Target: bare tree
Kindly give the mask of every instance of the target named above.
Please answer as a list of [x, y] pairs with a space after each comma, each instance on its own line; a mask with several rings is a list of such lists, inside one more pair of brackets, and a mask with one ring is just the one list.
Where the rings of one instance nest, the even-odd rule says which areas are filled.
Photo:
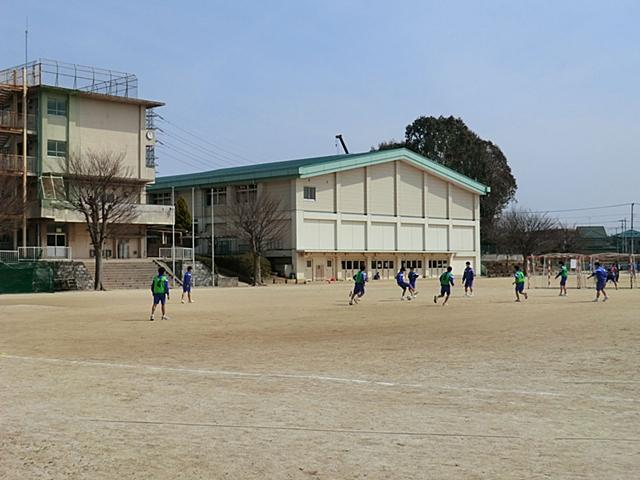
[[556, 220], [545, 214], [539, 214], [527, 210], [511, 209], [503, 214], [498, 220], [493, 231], [496, 243], [503, 252], [508, 253], [521, 254], [524, 261], [529, 255], [544, 253], [555, 247], [559, 242], [558, 234], [561, 230]]
[[95, 253], [94, 290], [103, 290], [102, 281], [102, 270], [103, 250], [106, 239], [115, 233], [119, 225], [130, 223], [136, 218], [135, 208], [142, 186], [136, 179], [132, 178], [131, 171], [124, 163], [124, 154], [108, 151], [100, 152], [88, 151], [80, 155], [71, 155], [69, 161], [69, 201], [73, 208], [84, 217]]
[[280, 201], [266, 194], [248, 196], [234, 202], [228, 207], [229, 222], [231, 229], [238, 238], [248, 243], [253, 263], [253, 285], [262, 285], [261, 259], [275, 242], [279, 239], [286, 228], [288, 218], [281, 208]]
[[19, 177], [11, 176], [0, 176], [0, 234], [11, 232], [17, 227], [20, 219], [26, 207], [23, 202]]

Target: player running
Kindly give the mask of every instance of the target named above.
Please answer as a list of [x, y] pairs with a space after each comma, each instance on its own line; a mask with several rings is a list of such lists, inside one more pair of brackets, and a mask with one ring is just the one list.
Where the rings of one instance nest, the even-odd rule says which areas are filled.
[[559, 296], [567, 296], [567, 290], [566, 286], [568, 278], [568, 273], [569, 275], [568, 269], [563, 261], [559, 261], [560, 269], [558, 273], [555, 277], [555, 279], [560, 278], [560, 291]]
[[473, 285], [475, 273], [469, 261], [466, 262], [466, 267], [463, 273], [462, 281], [464, 286], [465, 297], [473, 297]]
[[367, 275], [365, 271], [365, 266], [361, 264], [360, 270], [352, 277], [355, 282], [354, 287], [351, 293], [350, 298], [349, 305], [357, 304], [359, 300], [365, 293], [365, 284], [367, 281]]
[[158, 270], [158, 275], [153, 278], [151, 286], [151, 290], [153, 295], [153, 304], [149, 320], [154, 322], [154, 313], [159, 302], [161, 304], [162, 320], [169, 320], [169, 318], [166, 314], [165, 302], [169, 299], [170, 295], [169, 281], [165, 274], [166, 270], [161, 266]]
[[524, 272], [523, 272], [518, 264], [514, 268], [515, 271], [514, 276], [514, 281], [516, 297], [516, 302], [520, 302], [520, 295], [523, 295], [526, 301], [528, 298], [528, 294], [524, 291], [526, 279]]
[[405, 300], [405, 299], [405, 295], [408, 289], [410, 294], [406, 298], [408, 300], [412, 300], [413, 290], [410, 284], [406, 282], [405, 275], [406, 269], [403, 265], [395, 276], [398, 287], [402, 288], [402, 293], [401, 300]]
[[604, 297], [602, 302], [605, 302], [609, 299], [605, 290], [607, 279], [608, 274], [606, 270], [601, 266], [599, 262], [595, 262], [594, 266], [595, 269], [588, 278], [596, 277], [596, 298], [592, 301], [598, 303], [601, 292]]
[[187, 266], [187, 270], [183, 276], [183, 290], [181, 298], [181, 303], [185, 304], [185, 293], [189, 303], [193, 303], [191, 292], [192, 288], [192, 266]]
[[416, 282], [420, 275], [415, 272], [413, 267], [411, 267], [409, 272], [408, 275], [410, 288], [412, 289], [412, 298], [413, 296], [414, 300], [418, 293], [416, 289]]
[[439, 278], [441, 287], [440, 291], [440, 295], [434, 296], [433, 300], [437, 305], [437, 300], [444, 297], [443, 305], [444, 307], [447, 303], [451, 294], [451, 287], [454, 286], [454, 277], [452, 273], [452, 267], [448, 266], [446, 272], [442, 273]]
[[618, 289], [618, 282], [619, 274], [617, 270], [615, 265], [612, 265], [608, 271], [607, 274], [607, 283], [612, 281], [616, 290]]

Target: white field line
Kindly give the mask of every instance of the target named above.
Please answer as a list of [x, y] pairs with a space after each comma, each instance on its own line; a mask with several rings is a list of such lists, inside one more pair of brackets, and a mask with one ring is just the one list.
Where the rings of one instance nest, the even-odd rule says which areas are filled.
[[200, 369], [147, 365], [141, 365], [105, 362], [12, 355], [0, 352], [0, 359], [11, 359], [44, 363], [53, 363], [65, 365], [69, 365], [123, 369], [135, 369], [159, 372], [183, 373], [200, 375], [262, 379], [285, 379], [363, 385], [420, 389], [434, 389], [462, 391], [485, 393], [501, 393], [525, 396], [553, 397], [562, 398], [587, 398], [609, 402], [640, 402], [640, 399], [624, 398], [594, 395], [572, 394], [534, 390], [488, 388], [439, 384], [435, 385], [429, 385], [417, 383], [408, 383], [347, 378], [309, 374], [261, 373], [222, 370]]

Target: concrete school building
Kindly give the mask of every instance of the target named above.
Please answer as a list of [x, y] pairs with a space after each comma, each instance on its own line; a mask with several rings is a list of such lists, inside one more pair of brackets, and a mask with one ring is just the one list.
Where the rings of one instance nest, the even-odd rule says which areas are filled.
[[0, 234], [0, 250], [17, 250], [38, 251], [37, 256], [50, 259], [90, 259], [94, 253], [84, 219], [79, 213], [70, 209], [67, 200], [70, 178], [68, 164], [69, 156], [92, 150], [97, 152], [110, 151], [123, 155], [129, 182], [140, 190], [134, 200], [135, 218], [119, 226], [116, 236], [107, 241], [104, 252], [106, 258], [147, 258], [147, 239], [153, 232], [170, 229], [173, 222], [173, 206], [150, 205], [147, 201], [144, 186], [155, 181], [155, 134], [152, 111], [164, 103], [137, 97], [138, 79], [132, 74], [49, 60], [40, 60], [0, 71], [0, 177], [11, 177], [20, 196], [26, 187], [27, 209], [11, 221], [8, 233]]
[[392, 278], [400, 266], [415, 267], [422, 276], [437, 276], [450, 264], [460, 274], [468, 260], [477, 269], [480, 264], [480, 196], [489, 193], [490, 188], [455, 171], [404, 148], [390, 150], [293, 160], [157, 178], [156, 183], [147, 187], [150, 203], [169, 206], [173, 189], [176, 198], [183, 197], [190, 209], [196, 225], [196, 251], [202, 254], [210, 252], [212, 217], [214, 224], [215, 254], [222, 255], [247, 251], [229, 227], [225, 209], [232, 202], [244, 201], [250, 195], [268, 194], [279, 199], [286, 216], [287, 227], [283, 236], [274, 243], [268, 257], [277, 271], [307, 280], [349, 279], [364, 264], [369, 275], [379, 273], [382, 278]]

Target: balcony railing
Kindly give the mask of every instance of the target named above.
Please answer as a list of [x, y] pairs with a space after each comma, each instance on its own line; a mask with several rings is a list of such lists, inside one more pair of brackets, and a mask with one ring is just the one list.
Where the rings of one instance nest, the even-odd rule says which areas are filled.
[[[23, 162], [23, 156], [21, 155], [8, 154], [0, 153], [0, 174], [22, 174], [24, 165]], [[36, 157], [28, 156], [27, 159], [27, 173], [32, 175], [36, 174]]]
[[[11, 129], [24, 129], [24, 124], [25, 116], [24, 114], [9, 110], [0, 110], [0, 128]], [[27, 130], [36, 130], [36, 115], [32, 114], [26, 114], [27, 126]]]
[[159, 257], [165, 260], [171, 261], [175, 258], [176, 261], [193, 261], [194, 258], [193, 253], [194, 253], [192, 248], [178, 247], [164, 247], [159, 249]]
[[[42, 200], [39, 206], [30, 211], [31, 218], [47, 218], [59, 222], [64, 222], [81, 223], [85, 221], [83, 215], [77, 211], [70, 208], [70, 207], [64, 200]], [[173, 207], [169, 206], [140, 204], [132, 204], [133, 212], [133, 217], [124, 223], [135, 225], [171, 225], [173, 222]]]
[[19, 261], [54, 260], [72, 260], [72, 251], [71, 247], [53, 246], [47, 246], [43, 247], [18, 247]]

